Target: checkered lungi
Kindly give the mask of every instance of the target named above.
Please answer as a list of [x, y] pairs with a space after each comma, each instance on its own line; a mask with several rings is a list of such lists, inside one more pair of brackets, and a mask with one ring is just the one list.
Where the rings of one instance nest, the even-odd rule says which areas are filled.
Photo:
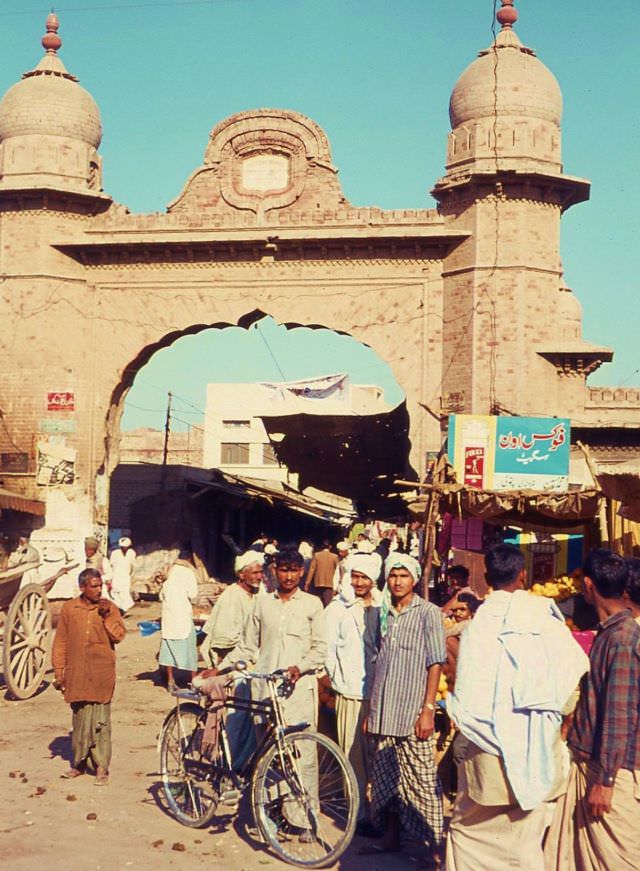
[[438, 778], [434, 756], [434, 738], [420, 740], [413, 734], [405, 737], [379, 736], [372, 765], [371, 786], [371, 817], [374, 825], [384, 829], [385, 813], [392, 812], [399, 817], [403, 831], [408, 837], [426, 842], [430, 848], [440, 848], [443, 835], [443, 813], [441, 784]]

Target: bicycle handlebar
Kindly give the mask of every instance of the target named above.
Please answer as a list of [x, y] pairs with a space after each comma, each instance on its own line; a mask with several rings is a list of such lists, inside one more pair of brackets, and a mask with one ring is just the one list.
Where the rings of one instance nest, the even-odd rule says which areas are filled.
[[[288, 669], [282, 668], [269, 673], [264, 673], [249, 671], [247, 662], [240, 660], [235, 663], [217, 672], [218, 676], [221, 676], [237, 672], [241, 673], [237, 677], [245, 677], [250, 680], [255, 680], [260, 679], [270, 681], [274, 681], [284, 679], [288, 676]], [[301, 671], [300, 676], [322, 673], [323, 669], [319, 667], [315, 667]]]

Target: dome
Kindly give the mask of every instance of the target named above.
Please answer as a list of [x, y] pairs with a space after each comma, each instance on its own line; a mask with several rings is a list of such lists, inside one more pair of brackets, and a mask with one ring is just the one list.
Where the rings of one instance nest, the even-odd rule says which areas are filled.
[[55, 15], [50, 15], [47, 20], [47, 33], [42, 41], [47, 52], [35, 69], [24, 74], [22, 79], [8, 90], [0, 103], [0, 142], [12, 137], [39, 134], [58, 136], [78, 140], [94, 148], [99, 146], [102, 134], [99, 110], [91, 95], [79, 85], [76, 78], [68, 73], [56, 53], [62, 42], [57, 35], [58, 22]]
[[562, 97], [558, 81], [531, 49], [524, 47], [510, 26], [503, 26], [493, 45], [481, 53], [478, 58], [461, 75], [451, 94], [449, 110], [452, 129], [482, 118], [494, 116], [515, 116], [538, 119], [560, 126], [562, 111]]

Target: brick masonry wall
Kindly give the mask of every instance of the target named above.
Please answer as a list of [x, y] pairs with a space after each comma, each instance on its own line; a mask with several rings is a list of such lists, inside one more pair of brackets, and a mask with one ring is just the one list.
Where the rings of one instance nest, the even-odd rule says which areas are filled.
[[[554, 367], [536, 353], [539, 345], [558, 343], [568, 322], [572, 333], [579, 333], [580, 318], [561, 286], [558, 204], [547, 200], [544, 187], [518, 181], [502, 188], [487, 182], [463, 184], [436, 209], [387, 210], [354, 207], [344, 199], [322, 130], [295, 113], [269, 114], [268, 154], [276, 139], [290, 159], [287, 187], [260, 195], [238, 186], [243, 154], [259, 151], [264, 124], [239, 115], [220, 125], [208, 147], [204, 166], [195, 172], [167, 215], [131, 215], [117, 203], [101, 214], [102, 202], [0, 191], [0, 266], [5, 280], [0, 292], [6, 314], [0, 322], [0, 365], [4, 374], [0, 394], [6, 438], [34, 456], [37, 441], [57, 442], [77, 453], [74, 483], [48, 488], [37, 485], [33, 475], [13, 479], [16, 486], [60, 506], [86, 527], [107, 523], [109, 477], [119, 462], [119, 428], [124, 398], [135, 376], [154, 352], [190, 332], [238, 324], [255, 311], [270, 315], [279, 323], [337, 329], [370, 346], [390, 367], [406, 395], [411, 421], [412, 463], [421, 472], [426, 452], [440, 447], [440, 425], [422, 406], [436, 410], [449, 395], [464, 395], [464, 411], [487, 412], [491, 396], [514, 412], [564, 414], [584, 405], [584, 380], [559, 378]], [[51, 391], [69, 391], [75, 397], [73, 412], [46, 411], [46, 394]], [[47, 522], [64, 524], [66, 518], [47, 516]], [[51, 434], [56, 422], [69, 430]], [[236, 123], [237, 139], [227, 136]]]

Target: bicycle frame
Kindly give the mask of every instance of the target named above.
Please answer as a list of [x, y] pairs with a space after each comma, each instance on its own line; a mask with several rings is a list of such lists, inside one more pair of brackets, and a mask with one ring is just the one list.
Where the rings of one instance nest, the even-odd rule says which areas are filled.
[[[232, 697], [225, 700], [223, 707], [228, 710], [245, 712], [266, 721], [264, 730], [259, 730], [257, 746], [238, 772], [233, 767], [227, 730], [224, 720], [220, 723], [219, 744], [221, 750], [222, 764], [215, 758], [206, 763], [190, 763], [194, 768], [205, 769], [208, 776], [219, 775], [230, 779], [235, 789], [242, 790], [247, 786], [257, 761], [273, 743], [277, 744], [281, 764], [285, 766], [284, 749], [284, 737], [288, 734], [308, 729], [310, 725], [307, 721], [291, 725], [285, 723], [276, 683], [283, 679], [282, 675], [244, 672], [233, 679], [264, 680], [267, 685], [268, 697], [262, 700], [247, 699]], [[195, 702], [201, 707], [203, 719], [207, 717], [208, 707], [204, 705], [201, 693], [186, 690], [176, 693], [177, 705], [179, 710], [181, 701]], [[180, 720], [180, 739], [190, 742], [194, 735], [182, 734], [182, 724]]]
[[[170, 814], [183, 824], [195, 828], [207, 825], [215, 818], [237, 814], [242, 796], [247, 794], [253, 818], [264, 841], [278, 857], [291, 864], [311, 868], [329, 867], [344, 851], [354, 834], [357, 814], [357, 781], [346, 757], [332, 741], [310, 729], [310, 723], [286, 724], [284, 703], [288, 690], [286, 669], [267, 674], [247, 672], [243, 665], [218, 674], [228, 676], [230, 680], [217, 685], [210, 705], [201, 689], [174, 693], [177, 705], [165, 719], [159, 742], [163, 794]], [[228, 698], [217, 690], [243, 679], [264, 681], [258, 700], [242, 692]], [[246, 741], [251, 717], [258, 722], [256, 748], [251, 751]], [[237, 723], [222, 718], [215, 724], [206, 722], [208, 716], [219, 714], [225, 709], [239, 715]], [[236, 770], [230, 751], [236, 754]]]

